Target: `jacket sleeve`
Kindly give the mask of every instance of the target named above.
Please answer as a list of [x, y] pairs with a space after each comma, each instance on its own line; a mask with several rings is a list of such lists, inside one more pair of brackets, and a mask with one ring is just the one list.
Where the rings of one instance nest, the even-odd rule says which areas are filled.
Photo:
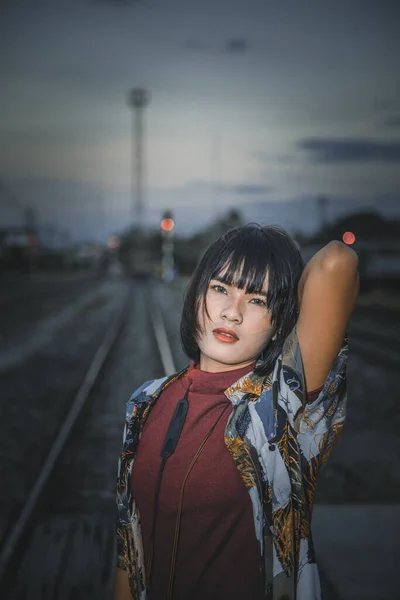
[[344, 338], [342, 345], [334, 361], [326, 379], [323, 387], [316, 399], [311, 402], [307, 401], [304, 372], [300, 347], [297, 336], [296, 326], [294, 326], [284, 345], [281, 359], [282, 363], [279, 380], [279, 400], [284, 404], [285, 410], [288, 414], [291, 426], [300, 433], [305, 433], [314, 429], [323, 422], [324, 428], [328, 428], [339, 421], [344, 421], [346, 410], [347, 393], [346, 382], [348, 351], [348, 344], [347, 337]]
[[126, 571], [128, 567], [128, 553], [126, 533], [127, 521], [127, 512], [125, 503], [127, 502], [126, 483], [124, 482], [123, 469], [123, 455], [127, 431], [127, 422], [125, 422], [123, 433], [123, 439], [121, 453], [118, 462], [117, 480], [116, 499], [117, 508], [116, 527], [116, 539], [117, 561], [117, 567]]
[[128, 570], [128, 561], [129, 553], [127, 532], [130, 526], [130, 503], [129, 476], [128, 467], [130, 460], [130, 456], [129, 447], [131, 443], [131, 434], [129, 429], [132, 413], [138, 398], [141, 393], [152, 381], [146, 381], [143, 385], [138, 388], [131, 396], [126, 404], [125, 417], [125, 422], [123, 432], [122, 445], [118, 463], [116, 494], [117, 515], [116, 520], [116, 537], [117, 567], [124, 570]]

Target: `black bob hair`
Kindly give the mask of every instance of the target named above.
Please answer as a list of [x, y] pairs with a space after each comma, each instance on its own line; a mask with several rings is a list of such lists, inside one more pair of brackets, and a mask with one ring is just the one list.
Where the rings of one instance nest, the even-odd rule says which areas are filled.
[[[285, 340], [297, 321], [298, 313], [298, 284], [304, 267], [304, 263], [298, 248], [293, 240], [286, 231], [276, 226], [261, 226], [257, 224], [251, 224], [230, 230], [210, 245], [195, 269], [186, 292], [183, 308], [180, 331], [183, 349], [192, 360], [200, 362], [200, 351], [197, 340], [201, 332], [198, 316], [200, 308], [205, 306], [205, 298], [211, 280], [218, 276], [226, 285], [235, 285], [249, 293], [256, 293], [262, 290], [266, 274], [268, 274], [267, 306], [271, 313], [271, 321], [275, 331], [275, 340], [270, 340], [258, 358], [257, 364], [254, 370], [257, 374], [265, 376], [273, 370], [276, 360], [282, 351]], [[220, 274], [225, 270], [222, 279]]]

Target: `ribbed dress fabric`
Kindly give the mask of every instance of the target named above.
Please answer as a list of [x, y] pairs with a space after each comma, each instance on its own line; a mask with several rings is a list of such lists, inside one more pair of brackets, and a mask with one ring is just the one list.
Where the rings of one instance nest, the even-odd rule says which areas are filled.
[[[159, 504], [155, 535], [152, 582], [146, 600], [165, 600], [168, 586], [177, 512], [182, 483], [191, 462], [203, 439], [220, 414], [224, 413], [189, 476], [185, 487], [180, 536], [177, 557], [173, 600], [235, 599], [260, 600], [264, 598], [260, 556], [255, 534], [252, 507], [250, 497], [233, 459], [224, 442], [224, 430], [233, 407], [223, 392], [252, 369], [254, 365], [222, 373], [203, 372], [192, 362], [186, 375], [168, 386], [152, 409], [144, 427], [131, 475], [132, 492], [140, 513], [145, 559], [147, 565], [153, 517], [155, 487], [161, 460], [160, 451], [177, 402], [182, 398], [189, 386], [187, 417], [176, 449], [166, 464], [159, 496]], [[308, 393], [308, 401], [313, 401], [318, 395], [321, 388]]]
[[148, 600], [165, 600], [168, 585], [177, 511], [182, 483], [193, 457], [206, 434], [222, 412], [221, 418], [189, 476], [185, 487], [173, 598], [174, 600], [241, 599], [263, 600], [263, 585], [260, 555], [256, 538], [250, 497], [233, 459], [224, 442], [224, 431], [232, 406], [223, 391], [251, 370], [253, 366], [222, 373], [203, 372], [192, 362], [186, 375], [166, 388], [152, 410], [145, 425], [133, 467], [131, 480], [132, 490], [140, 514], [146, 564], [153, 516], [155, 486], [161, 460], [160, 451], [177, 402], [181, 399], [190, 385], [188, 398], [189, 406], [187, 417], [176, 450], [167, 461], [160, 490], [154, 549], [152, 583], [148, 593]]

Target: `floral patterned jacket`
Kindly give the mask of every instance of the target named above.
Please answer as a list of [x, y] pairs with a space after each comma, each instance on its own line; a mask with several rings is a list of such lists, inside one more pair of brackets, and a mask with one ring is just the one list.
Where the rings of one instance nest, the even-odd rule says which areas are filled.
[[[346, 338], [319, 395], [311, 404], [306, 402], [303, 368], [295, 326], [289, 336], [270, 376], [262, 377], [250, 372], [224, 392], [233, 405], [225, 430], [224, 441], [234, 460], [250, 496], [254, 513], [255, 534], [258, 541], [265, 584], [265, 599], [270, 600], [315, 600], [321, 597], [319, 577], [313, 546], [311, 531], [311, 515], [318, 471], [330, 454], [344, 423], [346, 408], [346, 375], [348, 347]], [[119, 462], [117, 485], [117, 566], [128, 571], [133, 600], [146, 600], [145, 566], [141, 536], [140, 516], [131, 493], [130, 475], [144, 424], [152, 408], [166, 387], [186, 372], [187, 367], [173, 376], [144, 383], [128, 400], [122, 450]]]

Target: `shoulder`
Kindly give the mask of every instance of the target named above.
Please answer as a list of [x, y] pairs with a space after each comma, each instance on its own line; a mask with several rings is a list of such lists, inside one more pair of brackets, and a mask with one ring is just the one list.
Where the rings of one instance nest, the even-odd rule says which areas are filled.
[[147, 398], [150, 398], [163, 384], [169, 377], [164, 377], [162, 378], [149, 380], [145, 382], [139, 387], [134, 391], [127, 402], [127, 404], [134, 404], [145, 402]]
[[126, 403], [126, 415], [127, 421], [132, 413], [134, 406], [146, 403], [150, 401], [154, 393], [158, 392], [168, 378], [167, 376], [162, 378], [149, 380], [146, 381], [133, 392]]
[[126, 404], [126, 419], [129, 420], [133, 410], [134, 406], [145, 404], [158, 397], [161, 393], [168, 385], [182, 376], [186, 373], [188, 366], [172, 375], [146, 381], [132, 393]]

